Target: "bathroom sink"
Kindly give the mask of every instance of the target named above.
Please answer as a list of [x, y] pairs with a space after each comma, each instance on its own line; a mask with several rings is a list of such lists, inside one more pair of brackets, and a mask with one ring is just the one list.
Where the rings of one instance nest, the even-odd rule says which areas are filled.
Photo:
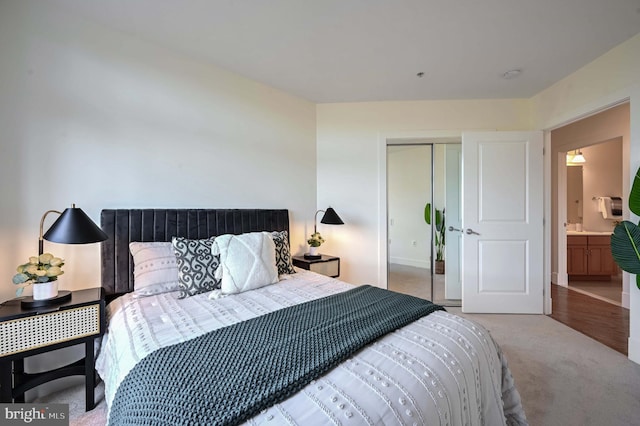
[[579, 231], [575, 231], [567, 230], [567, 235], [610, 235], [614, 232], [612, 231], [585, 231], [587, 230]]

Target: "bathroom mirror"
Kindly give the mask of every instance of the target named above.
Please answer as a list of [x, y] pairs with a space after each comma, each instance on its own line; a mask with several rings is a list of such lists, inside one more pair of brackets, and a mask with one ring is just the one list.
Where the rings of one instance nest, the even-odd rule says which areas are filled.
[[580, 165], [567, 166], [567, 223], [570, 224], [583, 223], [583, 167]]

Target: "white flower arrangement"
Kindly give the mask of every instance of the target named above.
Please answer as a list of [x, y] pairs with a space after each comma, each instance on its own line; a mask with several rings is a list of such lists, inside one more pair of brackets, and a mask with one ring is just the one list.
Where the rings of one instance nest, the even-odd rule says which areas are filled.
[[319, 247], [322, 243], [326, 242], [325, 241], [319, 232], [314, 232], [307, 241], [308, 244], [312, 247]]
[[60, 258], [56, 257], [49, 253], [45, 253], [39, 256], [33, 256], [29, 258], [29, 262], [18, 266], [16, 275], [14, 275], [12, 280], [14, 285], [26, 284], [16, 290], [16, 296], [21, 296], [26, 286], [32, 284], [44, 283], [57, 280], [59, 276], [64, 273], [61, 268], [64, 264], [64, 260]]

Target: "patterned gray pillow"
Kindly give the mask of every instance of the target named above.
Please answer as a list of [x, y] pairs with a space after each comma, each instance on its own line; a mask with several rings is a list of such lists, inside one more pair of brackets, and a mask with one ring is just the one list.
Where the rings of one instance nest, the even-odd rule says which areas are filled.
[[296, 272], [293, 266], [288, 238], [288, 232], [286, 231], [275, 231], [271, 233], [276, 249], [276, 264], [279, 275], [286, 274], [292, 274]]
[[180, 293], [178, 298], [183, 298], [210, 291], [220, 288], [220, 280], [215, 278], [215, 272], [221, 262], [219, 256], [214, 256], [211, 251], [211, 247], [216, 237], [212, 237], [207, 239], [193, 240], [182, 237], [172, 237], [172, 244], [177, 259]]

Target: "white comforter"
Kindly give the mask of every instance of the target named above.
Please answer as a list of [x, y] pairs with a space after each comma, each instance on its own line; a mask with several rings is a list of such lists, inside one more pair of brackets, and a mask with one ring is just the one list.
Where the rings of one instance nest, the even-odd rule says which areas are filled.
[[[290, 398], [276, 405], [250, 420], [247, 424], [297, 425], [332, 424], [357, 425], [481, 425], [526, 424], [519, 397], [503, 357], [487, 331], [480, 326], [458, 316], [439, 311], [387, 335], [358, 353]], [[138, 361], [158, 348], [184, 341], [213, 330], [292, 305], [348, 290], [354, 286], [307, 271], [301, 271], [273, 285], [216, 300], [210, 299], [208, 293], [177, 300], [177, 292], [139, 298], [130, 293], [112, 302], [107, 309], [109, 327], [102, 340], [95, 367], [105, 383], [105, 399], [110, 408], [119, 384]]]

